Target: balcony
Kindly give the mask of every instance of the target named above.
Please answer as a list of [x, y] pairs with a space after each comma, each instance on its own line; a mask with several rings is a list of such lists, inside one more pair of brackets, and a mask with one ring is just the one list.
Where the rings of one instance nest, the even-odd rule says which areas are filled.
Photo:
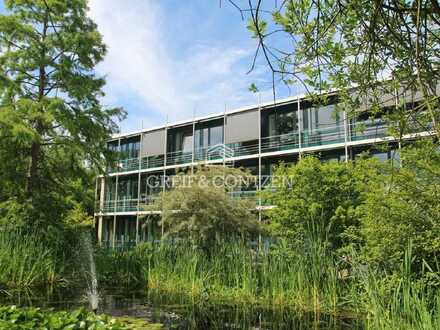
[[297, 132], [292, 133], [273, 136], [265, 137], [261, 139], [261, 152], [273, 152], [287, 150], [295, 149], [299, 148], [299, 137]]
[[171, 152], [167, 153], [167, 158], [166, 165], [176, 165], [190, 163], [192, 162], [192, 152], [176, 151], [175, 152]]
[[[301, 141], [298, 132], [266, 137], [261, 138], [261, 153], [279, 152], [298, 149], [299, 147], [304, 148], [340, 143], [355, 141], [387, 137], [389, 134], [388, 127], [385, 121], [378, 119], [377, 120], [354, 123], [347, 124], [347, 129], [342, 125], [338, 125], [322, 128], [310, 130], [305, 130], [301, 132]], [[166, 165], [164, 155], [143, 157], [139, 165], [139, 158], [125, 159], [118, 161], [115, 167], [108, 169], [109, 173], [120, 172], [126, 172], [141, 169], [146, 169], [159, 168], [165, 165], [170, 166], [174, 165], [191, 164], [193, 160], [197, 162], [227, 159], [245, 156], [258, 155], [260, 147], [257, 140], [239, 143], [220, 144], [206, 148], [202, 148], [194, 150], [194, 157], [191, 151], [179, 151], [166, 153]], [[421, 131], [414, 128], [413, 128], [414, 132]], [[347, 139], [344, 138], [347, 131]]]
[[367, 122], [350, 124], [349, 126], [349, 130], [351, 133], [349, 140], [353, 141], [357, 141], [367, 139], [382, 138], [388, 135], [388, 126], [386, 122], [377, 118], [376, 120]]
[[[102, 213], [126, 212], [130, 212], [143, 211], [148, 210], [146, 206], [152, 205], [161, 195], [156, 194], [154, 195], [142, 196], [140, 200], [138, 206], [138, 199], [127, 199], [115, 201], [116, 200], [111, 200], [105, 201], [103, 206]], [[258, 205], [258, 192], [255, 190], [250, 190], [246, 191], [234, 191], [229, 193], [230, 196], [235, 199], [246, 200], [250, 201]], [[262, 205], [267, 205], [263, 200]]]
[[345, 142], [345, 130], [343, 125], [336, 125], [338, 126], [326, 127], [327, 128], [314, 129], [310, 131], [306, 131], [302, 133], [302, 138], [301, 145], [303, 148], [336, 143], [341, 143]]
[[138, 170], [139, 168], [139, 159], [137, 158], [129, 158], [131, 159], [126, 159], [118, 161], [118, 168], [119, 172], [125, 172], [129, 171]]
[[163, 155], [159, 155], [157, 156], [150, 156], [142, 158], [141, 167], [143, 169], [156, 168], [164, 166], [164, 157]]
[[133, 212], [137, 211], [138, 200], [136, 199], [124, 199], [122, 200], [108, 200], [104, 202], [102, 213], [124, 212]]
[[251, 155], [258, 154], [259, 150], [258, 141], [254, 141], [256, 142], [247, 145], [243, 145], [240, 143], [227, 144], [227, 147], [231, 149], [232, 151], [232, 155], [233, 157], [237, 157]]

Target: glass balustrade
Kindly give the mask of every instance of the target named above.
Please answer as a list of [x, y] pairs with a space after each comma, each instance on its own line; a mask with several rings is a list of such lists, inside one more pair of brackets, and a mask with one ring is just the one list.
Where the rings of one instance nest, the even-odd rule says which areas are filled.
[[301, 135], [301, 147], [303, 148], [329, 144], [345, 142], [345, 138], [344, 136], [345, 132], [343, 124], [342, 125], [334, 126], [316, 129], [303, 131]]
[[349, 128], [350, 134], [348, 138], [349, 141], [357, 141], [366, 139], [381, 138], [390, 135], [388, 131], [388, 126], [385, 121], [380, 119], [374, 120], [355, 123], [350, 123]]
[[122, 200], [117, 200], [115, 210], [116, 208], [116, 212], [130, 212], [137, 211], [138, 200], [136, 199], [124, 199]]
[[297, 132], [292, 132], [294, 133], [285, 134], [274, 136], [265, 137], [261, 139], [261, 152], [273, 152], [293, 149], [297, 149], [299, 146], [299, 136]]
[[237, 199], [242, 199], [254, 201], [258, 200], [257, 193], [257, 191], [256, 190], [252, 190], [250, 191], [234, 191], [229, 193], [232, 198]]
[[174, 151], [176, 152], [171, 152], [167, 153], [167, 156], [166, 165], [176, 165], [190, 163], [192, 162], [192, 152]]
[[[298, 132], [294, 132], [275, 136], [263, 137], [261, 140], [261, 152], [265, 153], [298, 149], [300, 145], [304, 148], [345, 142], [345, 130], [343, 124], [329, 127], [302, 131], [300, 142]], [[239, 143], [221, 144], [205, 148], [201, 148], [194, 150], [194, 159], [191, 152], [176, 151], [168, 153], [166, 159], [166, 165], [172, 165], [189, 164], [193, 161], [205, 161], [227, 159], [244, 156], [257, 155], [259, 151], [258, 141], [249, 141], [244, 143]], [[354, 123], [350, 123], [347, 127], [347, 142], [376, 138], [382, 138], [390, 135], [387, 123], [383, 120], [378, 119]], [[131, 158], [118, 161], [114, 167], [109, 169], [109, 173], [116, 172], [126, 172], [139, 169], [139, 158]], [[143, 157], [140, 166], [141, 169], [147, 169], [163, 167], [165, 164], [165, 159], [164, 155]], [[414, 124], [410, 132], [417, 132], [422, 131], [422, 129]]]
[[259, 150], [258, 141], [254, 142], [256, 143], [248, 144], [244, 145], [240, 143], [227, 144], [226, 146], [232, 151], [232, 155], [233, 157], [237, 157], [249, 155], [258, 154]]
[[123, 172], [137, 170], [139, 169], [139, 158], [132, 158], [130, 159], [119, 160], [118, 165], [119, 172]]
[[[127, 212], [134, 212], [138, 210], [138, 199], [127, 199], [125, 200], [117, 200], [119, 201], [109, 200], [104, 202], [102, 213]], [[244, 199], [252, 201], [258, 204], [258, 195], [256, 190], [252, 190], [248, 191], [234, 191], [229, 193], [230, 196], [235, 199]], [[139, 202], [139, 211], [147, 210], [146, 207], [153, 204], [161, 196], [157, 194], [155, 195], [142, 196]]]
[[156, 168], [164, 166], [164, 156], [162, 155], [159, 155], [155, 156], [151, 156], [143, 157], [142, 159], [141, 168], [143, 169]]

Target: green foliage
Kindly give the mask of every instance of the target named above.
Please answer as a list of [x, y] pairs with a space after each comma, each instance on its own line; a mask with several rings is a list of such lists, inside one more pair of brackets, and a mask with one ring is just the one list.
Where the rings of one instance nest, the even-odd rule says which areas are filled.
[[303, 158], [294, 166], [286, 166], [282, 165], [276, 169], [274, 176], [285, 180], [279, 180], [281, 184], [276, 185], [276, 190], [265, 191], [263, 195], [277, 207], [267, 212], [272, 225], [272, 229], [280, 236], [287, 239], [296, 246], [304, 246], [316, 241], [329, 244], [330, 249], [336, 250], [352, 243], [347, 239], [350, 230], [357, 227], [359, 223], [355, 213], [356, 208], [362, 201], [362, 178], [356, 173], [359, 167], [355, 167], [353, 163], [343, 163], [333, 162], [323, 163], [316, 157], [308, 156]]
[[87, 15], [87, 4], [86, 0], [66, 1], [55, 0], [37, 1], [9, 1], [5, 2], [7, 13], [0, 16], [0, 108], [0, 181], [0, 203], [6, 203], [3, 222], [10, 222], [16, 218], [12, 213], [16, 208], [12, 203], [27, 204], [19, 213], [27, 212], [21, 218], [38, 228], [50, 226], [54, 227], [80, 204], [86, 212], [91, 212], [93, 199], [91, 178], [96, 174], [96, 169], [104, 167], [105, 141], [117, 128], [113, 120], [123, 115], [121, 109], [106, 109], [100, 105], [105, 80], [95, 75], [94, 68], [103, 58], [106, 48], [94, 22]]
[[148, 329], [159, 329], [159, 327], [151, 325], [145, 322], [139, 321], [135, 323], [129, 320], [119, 320], [103, 315], [97, 315], [84, 309], [80, 309], [70, 312], [48, 310], [44, 310], [37, 308], [19, 308], [15, 306], [9, 306], [7, 307], [0, 307], [0, 329], [20, 330], [35, 329], [51, 329], [55, 330], [68, 329], [85, 329], [108, 330]]
[[364, 252], [368, 261], [380, 264], [391, 270], [397, 270], [403, 260], [406, 247], [411, 240], [413, 248], [414, 266], [420, 272], [425, 262], [434, 266], [438, 261], [440, 250], [440, 205], [439, 201], [440, 181], [440, 156], [438, 145], [426, 142], [405, 148], [401, 156], [403, 167], [398, 169], [390, 167], [387, 171], [371, 181], [365, 192], [365, 200], [358, 210], [362, 225], [361, 232], [365, 242]]
[[[256, 56], [264, 59], [275, 76], [289, 85], [295, 82], [312, 94], [338, 89], [342, 110], [348, 110], [355, 117], [360, 105], [367, 104], [372, 112], [378, 112], [383, 105], [395, 108], [393, 115], [384, 114], [387, 119], [398, 123], [394, 135], [399, 136], [415, 128], [425, 130], [431, 126], [440, 139], [440, 120], [438, 85], [440, 78], [439, 64], [440, 8], [438, 1], [423, 0], [417, 1], [385, 1], [351, 0], [337, 1], [329, 0], [319, 1], [301, 0], [283, 1], [271, 7], [259, 0], [249, 1], [248, 9], [241, 11], [248, 13], [251, 19], [248, 25], [252, 38], [258, 38]], [[417, 89], [419, 104], [413, 109], [407, 108], [404, 99], [413, 96]], [[397, 100], [393, 97], [398, 92]]]
[[[258, 231], [258, 224], [255, 216], [251, 211], [255, 205], [244, 200], [232, 198], [228, 193], [236, 189], [235, 182], [239, 183], [241, 178], [249, 177], [248, 173], [238, 169], [210, 166], [197, 169], [189, 184], [179, 184], [171, 190], [164, 193], [150, 209], [162, 210], [161, 219], [165, 228], [165, 238], [185, 238], [202, 247], [207, 248], [223, 241], [238, 238], [244, 238], [251, 239]], [[176, 182], [186, 174], [176, 175]], [[227, 182], [231, 182], [230, 187]]]
[[276, 171], [277, 176], [288, 180], [291, 185], [280, 185], [277, 189], [264, 192], [264, 196], [278, 207], [268, 212], [272, 230], [277, 236], [287, 240], [293, 246], [302, 247], [305, 254], [317, 244], [325, 247], [334, 253], [338, 252], [346, 254], [353, 248], [359, 252], [364, 261], [373, 266], [377, 266], [391, 273], [400, 273], [400, 266], [404, 260], [404, 252], [410, 241], [412, 245], [413, 273], [430, 278], [431, 283], [438, 283], [438, 277], [433, 274], [438, 267], [440, 248], [440, 206], [438, 192], [440, 188], [440, 156], [438, 145], [429, 141], [422, 141], [401, 149], [400, 160], [381, 163], [377, 160], [361, 157], [354, 162], [344, 163], [322, 163], [315, 157], [305, 157], [292, 167], [280, 166]]
[[0, 285], [9, 288], [16, 288], [20, 289], [34, 287], [39, 285], [53, 283], [62, 279], [57, 276], [57, 266], [52, 251], [43, 244], [36, 236], [24, 235], [17, 231], [7, 231], [3, 229], [0, 232]]
[[[437, 329], [440, 324], [439, 293], [438, 289], [415, 280], [412, 271], [412, 246], [406, 248], [405, 260], [401, 264], [402, 276], [389, 278], [383, 270], [363, 264], [353, 251], [351, 260], [341, 261], [322, 249], [317, 248], [307, 253], [282, 242], [272, 245], [270, 249], [255, 250], [242, 242], [231, 242], [216, 246], [208, 251], [193, 248], [191, 243], [181, 241], [177, 244], [141, 245], [129, 251], [116, 251], [98, 255], [98, 274], [105, 274], [106, 284], [119, 288], [130, 272], [137, 275], [131, 278], [131, 288], [137, 279], [139, 285], [148, 288], [149, 295], [162, 296], [164, 300], [174, 302], [178, 299], [182, 304], [201, 305], [227, 304], [244, 308], [252, 306], [263, 308], [292, 310], [299, 314], [311, 312], [315, 316], [324, 314], [341, 315], [350, 315], [359, 319], [366, 329]], [[115, 257], [115, 264], [110, 262]], [[104, 262], [99, 261], [104, 256]]]
[[[14, 228], [1, 227], [0, 232], [0, 288], [4, 288], [8, 292], [28, 290], [38, 288], [49, 288], [69, 286], [73, 287], [84, 285], [84, 265], [88, 269], [89, 261], [85, 251], [85, 243], [80, 240], [91, 233], [89, 225], [73, 225], [69, 224], [61, 228], [51, 229], [54, 233], [24, 231]], [[57, 235], [53, 242], [47, 239], [53, 234]]]

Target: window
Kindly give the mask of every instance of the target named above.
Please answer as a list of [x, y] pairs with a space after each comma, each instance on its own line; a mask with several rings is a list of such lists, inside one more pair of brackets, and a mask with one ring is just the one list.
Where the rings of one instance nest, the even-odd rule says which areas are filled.
[[140, 146], [140, 141], [138, 140], [130, 140], [126, 141], [121, 141], [120, 150], [120, 159], [125, 159], [138, 158], [139, 154]]
[[299, 123], [298, 118], [297, 103], [279, 106], [262, 111], [261, 116], [261, 133], [262, 137], [272, 137], [281, 135], [290, 134], [297, 132]]
[[195, 149], [201, 149], [216, 145], [223, 143], [223, 125], [219, 125], [217, 126], [197, 128], [195, 132]]
[[209, 132], [210, 138], [209, 145], [211, 146], [221, 144], [223, 143], [223, 126], [217, 126], [215, 127], [211, 127], [210, 130], [210, 134]]

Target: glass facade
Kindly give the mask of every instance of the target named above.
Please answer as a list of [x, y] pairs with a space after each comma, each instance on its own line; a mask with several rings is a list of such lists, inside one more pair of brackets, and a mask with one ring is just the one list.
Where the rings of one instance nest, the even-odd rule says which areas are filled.
[[192, 152], [192, 143], [193, 139], [192, 134], [192, 126], [187, 126], [185, 127], [181, 127], [169, 130], [167, 139], [168, 143], [167, 144], [167, 152]]
[[107, 146], [108, 149], [114, 152], [117, 152], [118, 150], [118, 145], [119, 145], [118, 141], [112, 141], [108, 143]]
[[345, 131], [343, 119], [336, 109], [336, 104], [331, 104], [319, 106], [315, 106], [307, 103], [303, 103], [302, 108], [302, 144], [304, 147], [329, 144], [332, 143], [345, 142], [345, 136], [344, 138]]
[[138, 191], [138, 176], [136, 175], [131, 175], [129, 176], [121, 176], [118, 181], [118, 200], [128, 200], [137, 199]]
[[195, 135], [194, 146], [196, 150], [208, 148], [208, 147], [223, 144], [224, 138], [223, 134], [224, 130], [223, 124], [223, 120], [217, 120], [205, 123], [200, 123], [196, 124], [195, 131]]
[[294, 133], [298, 131], [299, 120], [298, 119], [297, 104], [295, 103], [290, 105], [274, 108], [269, 109], [262, 111], [261, 125], [262, 137], [268, 137]]
[[162, 192], [163, 188], [162, 184], [163, 180], [163, 172], [156, 172], [152, 173], [145, 173], [141, 175], [141, 185], [140, 189], [141, 197], [141, 204], [151, 204], [154, 198], [158, 196]]
[[139, 157], [140, 145], [140, 138], [138, 137], [137, 137], [125, 140], [121, 140], [120, 149], [120, 158], [121, 160], [126, 159], [138, 158]]
[[125, 247], [135, 245], [136, 241], [136, 217], [132, 216], [126, 216], [122, 217], [119, 217], [116, 222], [115, 243], [115, 247]]

